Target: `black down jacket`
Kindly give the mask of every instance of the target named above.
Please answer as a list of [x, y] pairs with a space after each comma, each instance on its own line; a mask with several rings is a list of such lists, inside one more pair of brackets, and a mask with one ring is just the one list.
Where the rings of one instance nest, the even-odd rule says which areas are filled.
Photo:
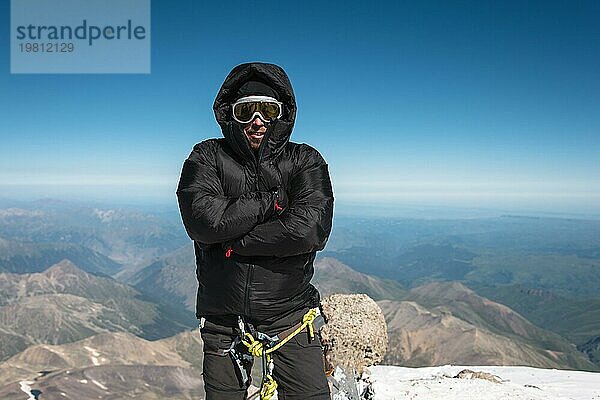
[[[324, 249], [332, 227], [334, 198], [327, 164], [319, 152], [307, 144], [289, 141], [295, 121], [296, 105], [293, 89], [285, 72], [278, 66], [266, 63], [247, 63], [236, 66], [226, 78], [216, 97], [213, 108], [224, 137], [204, 140], [196, 145], [184, 163], [177, 191], [179, 206], [185, 228], [194, 242], [199, 286], [196, 310], [196, 317], [241, 315], [252, 320], [268, 323], [306, 306], [316, 307], [320, 300], [318, 291], [310, 282], [314, 272], [313, 263], [317, 251]], [[238, 88], [248, 80], [261, 81], [276, 91], [284, 106], [284, 115], [269, 125], [257, 153], [252, 151], [243, 132], [243, 127], [231, 118], [231, 106]], [[281, 215], [274, 211], [278, 187], [284, 188], [287, 195], [287, 207]], [[229, 246], [232, 250], [226, 257], [226, 250]]]

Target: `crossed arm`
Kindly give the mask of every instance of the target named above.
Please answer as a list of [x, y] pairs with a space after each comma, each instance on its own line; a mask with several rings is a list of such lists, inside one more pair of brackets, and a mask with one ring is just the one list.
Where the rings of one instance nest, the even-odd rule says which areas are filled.
[[185, 161], [177, 192], [181, 212], [185, 228], [192, 239], [207, 244], [228, 242], [234, 253], [246, 256], [268, 256], [285, 257], [324, 249], [332, 227], [334, 198], [327, 163], [317, 151], [308, 145], [297, 172], [291, 177], [288, 208], [281, 217], [273, 217], [272, 210], [276, 194], [269, 192], [250, 192], [236, 198], [225, 196], [214, 163], [207, 159], [210, 152], [195, 152]]
[[332, 226], [334, 197], [327, 164], [320, 154], [310, 147], [306, 159], [301, 164], [300, 170], [294, 174], [290, 182], [289, 203], [288, 209], [280, 218], [273, 218], [263, 223], [257, 225], [249, 232], [231, 243], [233, 252], [244, 256], [268, 256], [285, 257], [309, 252], [322, 250], [327, 242]]
[[269, 218], [272, 213], [276, 194], [268, 191], [258, 191], [246, 193], [239, 197], [228, 197], [224, 193], [215, 163], [213, 153], [208, 147], [207, 142], [201, 142], [184, 163], [177, 191], [178, 202], [183, 222], [187, 232], [192, 240], [205, 244], [221, 243], [241, 236], [248, 232], [259, 223]]

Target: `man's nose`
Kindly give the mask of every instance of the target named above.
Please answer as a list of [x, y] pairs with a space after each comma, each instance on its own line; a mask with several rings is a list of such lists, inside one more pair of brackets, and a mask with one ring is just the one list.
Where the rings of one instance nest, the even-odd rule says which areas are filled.
[[264, 123], [260, 117], [258, 116], [256, 116], [253, 121], [252, 123], [255, 125], [261, 126], [265, 124]]

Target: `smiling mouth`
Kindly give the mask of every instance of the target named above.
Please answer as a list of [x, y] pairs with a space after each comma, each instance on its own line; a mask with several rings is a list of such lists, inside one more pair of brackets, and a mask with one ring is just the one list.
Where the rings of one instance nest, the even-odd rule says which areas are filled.
[[264, 131], [263, 133], [255, 132], [249, 132], [248, 135], [249, 137], [259, 139], [257, 138], [262, 138], [264, 135]]

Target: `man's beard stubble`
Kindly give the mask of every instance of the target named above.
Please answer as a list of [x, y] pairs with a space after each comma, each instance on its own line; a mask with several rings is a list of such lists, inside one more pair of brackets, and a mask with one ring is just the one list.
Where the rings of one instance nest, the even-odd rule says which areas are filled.
[[263, 139], [264, 138], [256, 138], [248, 137], [249, 144], [252, 149], [252, 150], [256, 151], [258, 150]]

